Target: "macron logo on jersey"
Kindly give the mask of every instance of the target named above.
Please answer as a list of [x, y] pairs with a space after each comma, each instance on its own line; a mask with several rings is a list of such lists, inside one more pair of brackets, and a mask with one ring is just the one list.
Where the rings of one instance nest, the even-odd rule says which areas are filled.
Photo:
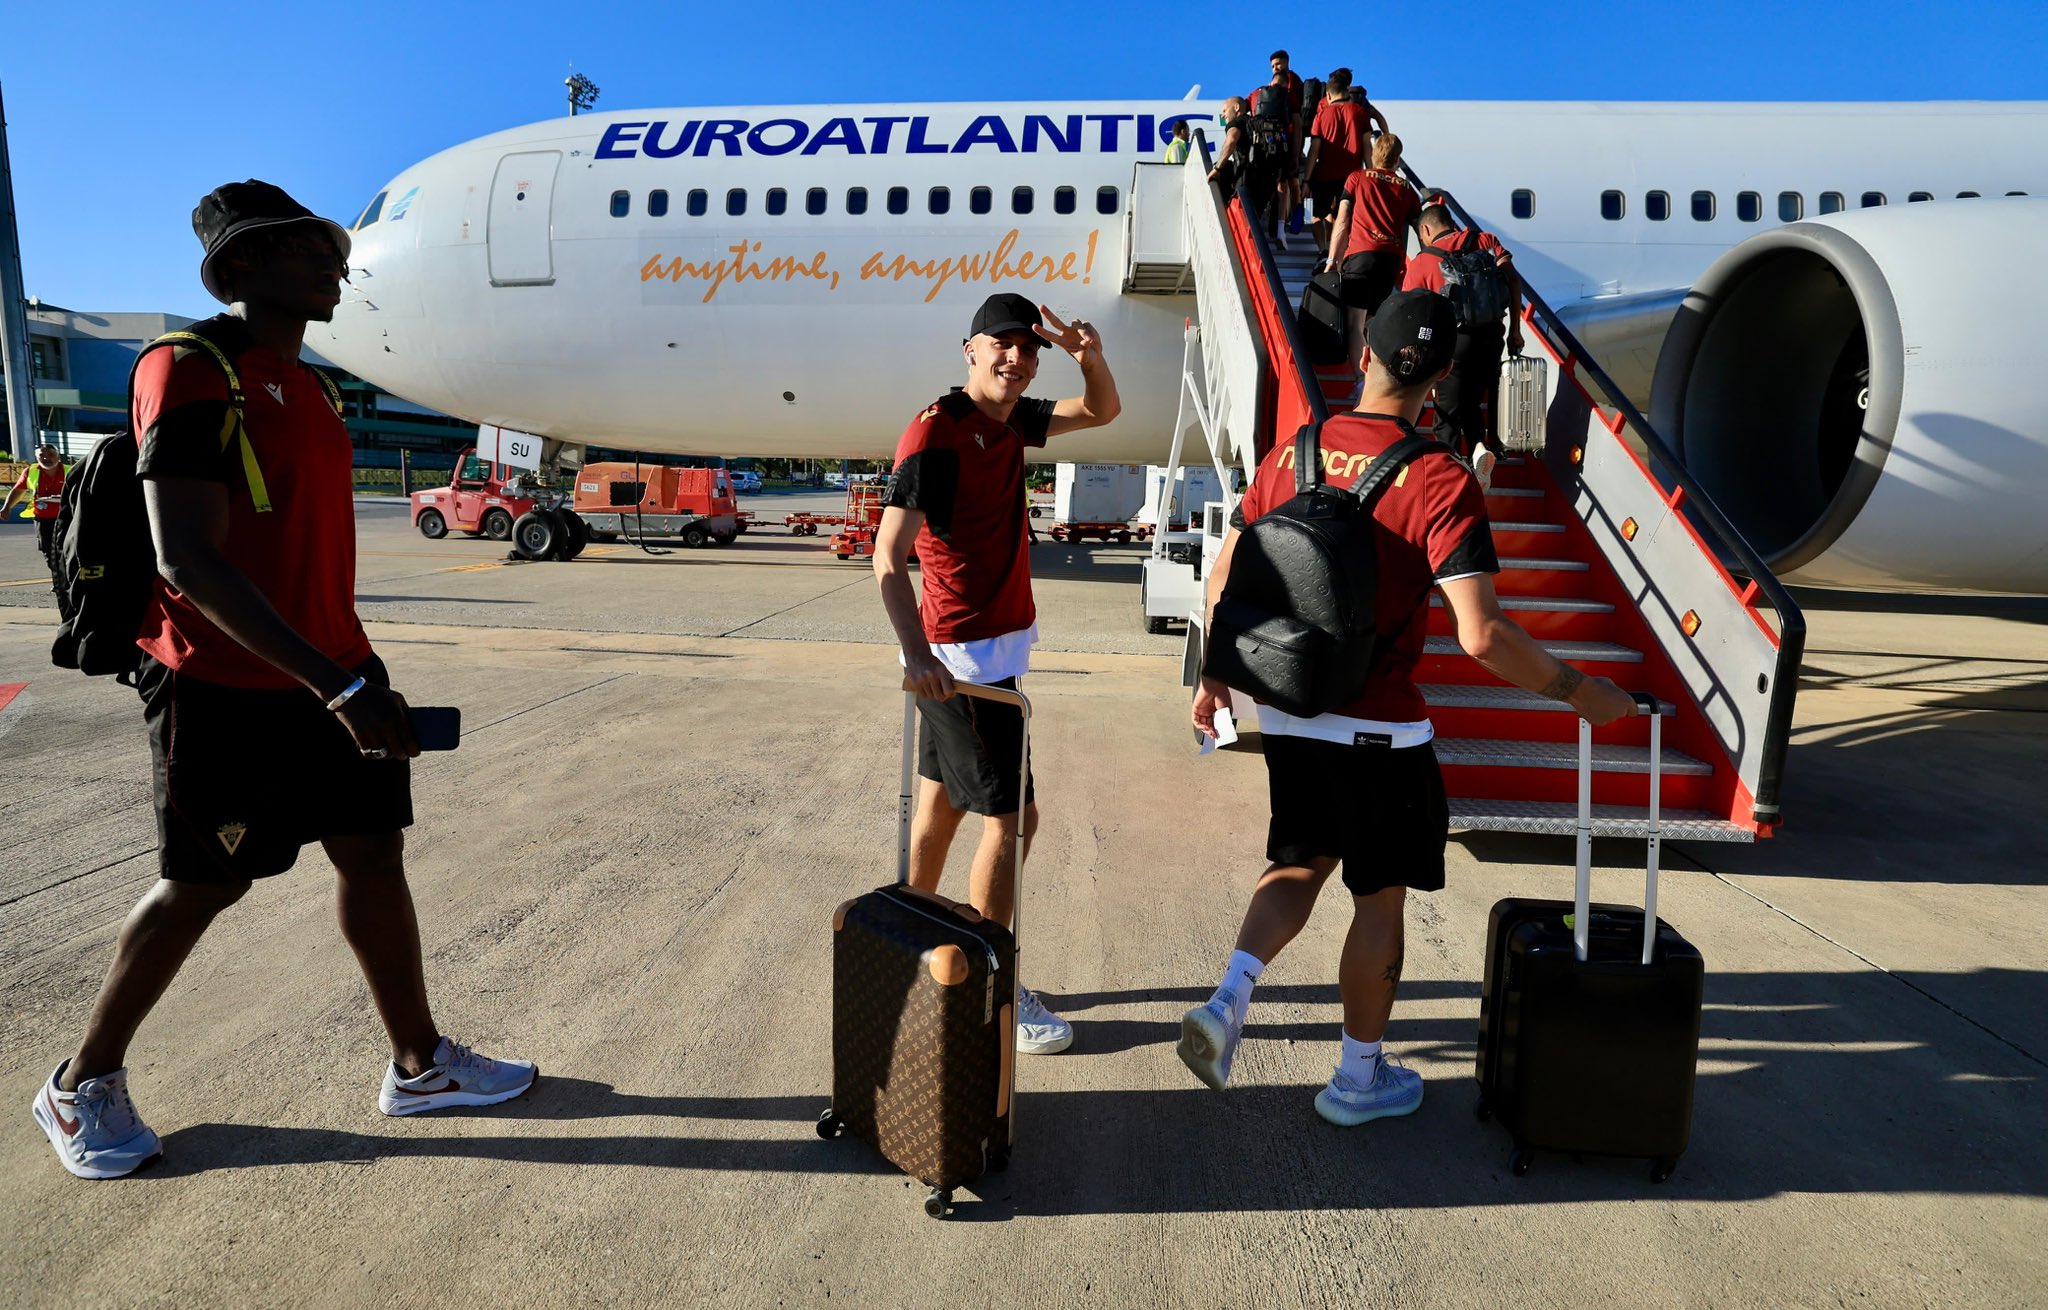
[[1151, 153], [1170, 139], [1176, 121], [1205, 122], [1213, 116], [1203, 111], [1159, 116], [1151, 113], [979, 115], [958, 131], [936, 125], [928, 114], [829, 118], [819, 123], [790, 117], [758, 121], [734, 119], [651, 120], [613, 123], [606, 128], [593, 155], [598, 159], [695, 157], [782, 156], [922, 154]]

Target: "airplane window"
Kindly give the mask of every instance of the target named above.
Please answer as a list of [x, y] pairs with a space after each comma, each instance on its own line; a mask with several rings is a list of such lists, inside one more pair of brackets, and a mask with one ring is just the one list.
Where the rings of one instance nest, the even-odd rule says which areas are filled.
[[1860, 206], [1865, 208], [1883, 206], [1888, 202], [1885, 193], [1873, 191], [1862, 193]]
[[1714, 192], [1702, 190], [1691, 193], [1691, 211], [1693, 219], [1700, 222], [1709, 222], [1714, 220], [1717, 214], [1717, 198]]
[[630, 193], [625, 190], [618, 190], [611, 193], [609, 211], [612, 217], [619, 218], [627, 216], [630, 211]]
[[652, 217], [662, 217], [667, 214], [669, 206], [669, 193], [665, 190], [653, 190], [648, 194], [647, 213]]
[[1957, 193], [1957, 198], [1979, 198], [1980, 193], [1973, 191], [1962, 191]]
[[1619, 221], [1625, 213], [1625, 199], [1622, 192], [1614, 189], [1602, 192], [1600, 204], [1602, 218], [1609, 221]]
[[1804, 202], [1802, 194], [1798, 192], [1781, 192], [1778, 198], [1779, 220], [1788, 222], [1796, 221], [1803, 217]]
[[809, 189], [806, 194], [806, 213], [814, 216], [826, 214], [827, 210], [827, 191], [823, 188], [814, 187]]
[[364, 209], [352, 228], [359, 230], [377, 222], [381, 214], [381, 210], [389, 191], [380, 191]]
[[887, 211], [893, 215], [902, 215], [907, 213], [909, 206], [909, 198], [908, 187], [896, 186], [888, 189], [886, 197]]
[[765, 202], [765, 208], [767, 213], [772, 216], [780, 216], [787, 212], [788, 198], [786, 190], [782, 188], [772, 188], [766, 193]]
[[1031, 214], [1033, 207], [1034, 196], [1032, 187], [1024, 186], [1013, 188], [1012, 203], [1013, 212], [1019, 214]]
[[931, 214], [942, 215], [948, 213], [950, 209], [950, 192], [948, 188], [941, 186], [931, 188], [928, 194], [928, 209]]
[[985, 186], [978, 186], [971, 189], [970, 194], [970, 211], [976, 215], [988, 214], [992, 208], [992, 193], [990, 188]]
[[1670, 216], [1670, 198], [1668, 193], [1663, 191], [1651, 191], [1645, 195], [1645, 216], [1652, 221], [1666, 221]]
[[868, 195], [866, 188], [862, 187], [853, 187], [848, 189], [846, 203], [846, 212], [853, 215], [862, 215], [867, 211]]
[[686, 197], [686, 213], [692, 217], [702, 217], [708, 212], [708, 193], [703, 189], [692, 189]]
[[747, 208], [747, 192], [741, 188], [734, 188], [729, 190], [726, 200], [726, 212], [732, 216], [744, 215]]
[[1922, 191], [1917, 191], [1909, 194], [1908, 199], [1909, 203], [1920, 202], [1928, 202], [1934, 199], [1933, 193]]
[[1070, 186], [1063, 186], [1055, 189], [1054, 198], [1055, 213], [1065, 215], [1074, 213], [1076, 206], [1076, 196], [1075, 189]]
[[1762, 195], [1753, 191], [1745, 191], [1738, 194], [1738, 217], [1741, 222], [1750, 223], [1759, 221], [1762, 213]]
[[1518, 189], [1513, 192], [1511, 198], [1511, 213], [1515, 219], [1528, 219], [1533, 217], [1535, 204], [1533, 191], [1528, 189]]
[[1098, 214], [1107, 216], [1118, 213], [1120, 196], [1118, 188], [1113, 186], [1098, 187], [1096, 203]]
[[1846, 207], [1845, 197], [1841, 193], [1831, 192], [1823, 192], [1819, 198], [1820, 213], [1827, 214], [1838, 212]]

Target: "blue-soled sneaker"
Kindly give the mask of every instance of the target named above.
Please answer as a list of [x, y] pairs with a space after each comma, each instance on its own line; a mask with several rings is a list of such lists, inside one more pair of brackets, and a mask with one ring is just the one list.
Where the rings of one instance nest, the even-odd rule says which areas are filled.
[[1371, 1086], [1360, 1088], [1339, 1069], [1315, 1101], [1315, 1109], [1325, 1120], [1343, 1127], [1356, 1126], [1378, 1118], [1411, 1114], [1419, 1108], [1423, 1098], [1423, 1080], [1420, 1074], [1395, 1062], [1383, 1053], [1376, 1064]]
[[1230, 1076], [1236, 1050], [1242, 1035], [1243, 1021], [1237, 1014], [1237, 998], [1232, 992], [1219, 990], [1214, 999], [1184, 1014], [1177, 1053], [1184, 1064], [1205, 1084], [1218, 1091], [1224, 1090]]
[[487, 1106], [513, 1099], [528, 1090], [537, 1078], [537, 1068], [531, 1061], [491, 1059], [443, 1036], [435, 1049], [433, 1066], [414, 1078], [405, 1078], [395, 1064], [388, 1064], [379, 1098], [379, 1108], [385, 1115], [400, 1116], [441, 1108]]
[[126, 1085], [126, 1068], [83, 1081], [75, 1092], [59, 1091], [57, 1083], [69, 1061], [64, 1061], [38, 1091], [31, 1109], [67, 1172], [85, 1179], [108, 1179], [124, 1177], [161, 1157], [161, 1144], [156, 1134], [142, 1122], [133, 1107]]
[[1047, 1010], [1035, 995], [1020, 984], [1018, 994], [1016, 1050], [1020, 1053], [1037, 1055], [1058, 1053], [1070, 1047], [1074, 1039], [1073, 1029], [1069, 1022]]

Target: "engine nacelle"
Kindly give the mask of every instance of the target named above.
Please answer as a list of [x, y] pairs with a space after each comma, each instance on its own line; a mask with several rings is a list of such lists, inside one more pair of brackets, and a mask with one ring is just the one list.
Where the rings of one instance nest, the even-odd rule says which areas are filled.
[[1913, 204], [1854, 211], [1785, 226], [1743, 242], [1717, 260], [1685, 298], [1658, 357], [1649, 418], [1696, 479], [1779, 576], [1800, 583], [1853, 588], [2048, 592], [2048, 361], [2041, 322], [2048, 313], [2048, 264], [2037, 251], [2048, 224], [2048, 200], [2013, 198]]

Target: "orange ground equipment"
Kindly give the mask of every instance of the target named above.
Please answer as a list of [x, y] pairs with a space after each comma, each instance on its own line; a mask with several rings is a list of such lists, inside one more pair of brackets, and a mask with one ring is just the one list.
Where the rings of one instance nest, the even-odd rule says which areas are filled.
[[480, 458], [473, 448], [462, 452], [446, 486], [413, 491], [409, 498], [413, 523], [427, 539], [445, 538], [451, 527], [469, 536], [501, 541], [511, 539], [515, 522], [538, 504], [536, 497], [507, 494], [505, 485], [518, 470]]
[[830, 543], [833, 553], [841, 560], [873, 555], [888, 484], [880, 479], [848, 483], [846, 526], [834, 535]]
[[626, 463], [597, 463], [584, 466], [576, 475], [573, 509], [587, 524], [594, 540], [610, 541], [622, 536], [635, 540], [645, 537], [676, 538], [692, 549], [712, 543], [729, 544], [742, 530], [727, 469]]

